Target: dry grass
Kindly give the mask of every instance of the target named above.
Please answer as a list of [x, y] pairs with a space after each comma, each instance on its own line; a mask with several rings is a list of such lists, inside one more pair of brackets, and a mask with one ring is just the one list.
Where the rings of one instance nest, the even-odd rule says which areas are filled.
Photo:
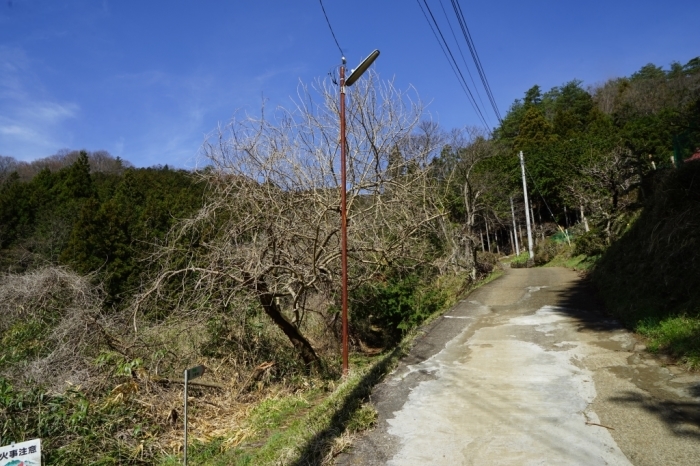
[[[338, 388], [332, 378], [302, 376], [294, 352], [283, 334], [259, 312], [233, 314], [193, 313], [152, 320], [143, 315], [117, 313], [107, 317], [100, 313], [102, 294], [86, 279], [61, 268], [44, 269], [21, 276], [3, 276], [0, 285], [4, 309], [0, 321], [5, 337], [29, 321], [39, 320], [47, 344], [18, 361], [0, 364], [0, 375], [22, 390], [34, 390], [41, 379], [63, 416], [55, 421], [58, 429], [46, 434], [29, 422], [20, 434], [45, 436], [50, 452], [64, 452], [50, 459], [53, 464], [89, 464], [105, 460], [125, 464], [152, 464], [162, 458], [165, 463], [176, 462], [182, 448], [183, 414], [183, 369], [200, 364], [206, 366], [206, 374], [189, 387], [189, 432], [194, 454], [198, 448], [207, 448], [214, 464], [227, 464], [231, 452], [243, 452], [273, 462], [291, 463], [300, 457], [327, 464], [350, 443], [352, 433], [372, 424], [375, 412], [362, 404], [373, 385], [397, 356], [364, 359], [365, 365], [354, 363], [360, 373]], [[337, 346], [333, 329], [319, 314], [308, 313], [303, 328], [324, 359], [331, 362], [330, 374], [335, 370]], [[464, 276], [442, 277], [439, 286], [455, 297], [465, 282]], [[287, 435], [280, 444], [270, 443], [273, 433], [281, 430]], [[75, 421], [80, 406], [89, 406], [88, 417]], [[90, 441], [80, 441], [81, 432], [90, 432]], [[65, 372], [55, 369], [50, 363], [64, 364]], [[46, 401], [28, 409], [45, 409]], [[381, 370], [369, 362], [382, 360]], [[17, 392], [18, 404], [24, 396]], [[61, 431], [63, 421], [68, 427]]]
[[9, 344], [12, 338], [26, 357], [0, 364], [0, 375], [20, 385], [30, 385], [41, 383], [51, 391], [60, 392], [69, 386], [80, 385], [88, 388], [99, 383], [91, 359], [97, 355], [98, 348], [102, 345], [111, 343], [107, 329], [111, 326], [110, 322], [100, 311], [102, 300], [101, 290], [90, 283], [90, 277], [82, 277], [66, 269], [57, 267], [47, 267], [22, 275], [7, 274], [0, 277], [0, 332], [4, 346]]

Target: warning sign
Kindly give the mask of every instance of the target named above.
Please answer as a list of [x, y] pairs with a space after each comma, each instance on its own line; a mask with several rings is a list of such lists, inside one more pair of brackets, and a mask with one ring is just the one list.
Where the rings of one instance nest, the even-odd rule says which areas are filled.
[[14, 443], [8, 446], [0, 447], [0, 466], [41, 466], [41, 439], [34, 439], [32, 440], [19, 443]]

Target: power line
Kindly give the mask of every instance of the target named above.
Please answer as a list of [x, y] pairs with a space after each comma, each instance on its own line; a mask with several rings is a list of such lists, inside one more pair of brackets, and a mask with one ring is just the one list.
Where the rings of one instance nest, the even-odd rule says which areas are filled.
[[[490, 133], [490, 129], [483, 114], [476, 101], [456, 60], [453, 55], [445, 38], [426, 0], [423, 0], [423, 5], [421, 5], [421, 0], [417, 0], [422, 12], [442, 49], [460, 84], [467, 95], [469, 102], [477, 113], [484, 125]], [[423, 7], [424, 4], [432, 20], [432, 24]], [[440, 37], [438, 39], [438, 33]]]
[[463, 61], [471, 82], [473, 85], [482, 107], [486, 107], [481, 97], [481, 93], [480, 93], [467, 63], [467, 61], [463, 54], [461, 46], [460, 46], [451, 23], [449, 20], [448, 16], [443, 4], [442, 0], [440, 0], [440, 5], [446, 20], [451, 32]]
[[542, 199], [546, 207], [555, 223], [557, 223], [556, 217], [554, 215], [542, 193], [534, 179], [534, 178], [526, 167], [525, 166], [525, 171], [529, 177], [535, 188]]
[[322, 0], [319, 0], [322, 10], [333, 38], [338, 49], [340, 51], [341, 57], [344, 57], [344, 54], [341, 48], [335, 35], [332, 27], [328, 17], [325, 10]]
[[462, 10], [458, 0], [451, 0], [457, 16], [468, 44], [483, 84], [498, 120], [501, 122], [502, 120], [487, 78], [475, 45], [472, 38]]
[[479, 56], [472, 38], [462, 10], [458, 0], [450, 0], [464, 37], [469, 49], [488, 98], [494, 111], [494, 113], [501, 123], [502, 119], [494, 98], [493, 94], [484, 70]]

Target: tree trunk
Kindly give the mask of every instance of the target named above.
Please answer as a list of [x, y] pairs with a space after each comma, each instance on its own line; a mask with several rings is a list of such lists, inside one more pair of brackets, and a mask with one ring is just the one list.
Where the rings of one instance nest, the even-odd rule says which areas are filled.
[[525, 246], [523, 234], [521, 225], [519, 224], [517, 224], [519, 233], [520, 244], [523, 245], [523, 250], [525, 250]]
[[537, 245], [537, 236], [535, 218], [534, 213], [534, 209], [531, 201], [529, 207], [530, 208], [531, 218], [531, 227], [533, 234], [533, 247]]
[[290, 323], [282, 313], [273, 296], [269, 291], [267, 285], [264, 281], [257, 281], [254, 286], [256, 292], [258, 293], [259, 299], [264, 311], [289, 339], [303, 361], [308, 371], [319, 366], [319, 359], [312, 346], [308, 341], [291, 322]]
[[589, 225], [586, 217], [584, 213], [583, 205], [581, 205], [580, 208], [580, 212], [583, 223], [584, 223], [585, 231], [588, 232], [590, 231]]
[[491, 247], [490, 234], [488, 226], [488, 222], [485, 222], [486, 228], [486, 234], [488, 249], [488, 250], [491, 254], [492, 250]]

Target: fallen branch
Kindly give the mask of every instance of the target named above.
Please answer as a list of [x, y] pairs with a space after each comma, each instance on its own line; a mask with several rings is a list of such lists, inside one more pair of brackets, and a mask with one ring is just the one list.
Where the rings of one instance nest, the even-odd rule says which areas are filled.
[[602, 427], [611, 430], [616, 430], [612, 427], [608, 426], [592, 422], [586, 421], [585, 423], [586, 425], [590, 425]]
[[244, 391], [249, 387], [251, 383], [256, 381], [260, 379], [264, 373], [266, 371], [276, 364], [273, 360], [269, 362], [265, 362], [256, 367], [254, 371], [246, 381], [241, 387], [236, 395], [236, 399]]

